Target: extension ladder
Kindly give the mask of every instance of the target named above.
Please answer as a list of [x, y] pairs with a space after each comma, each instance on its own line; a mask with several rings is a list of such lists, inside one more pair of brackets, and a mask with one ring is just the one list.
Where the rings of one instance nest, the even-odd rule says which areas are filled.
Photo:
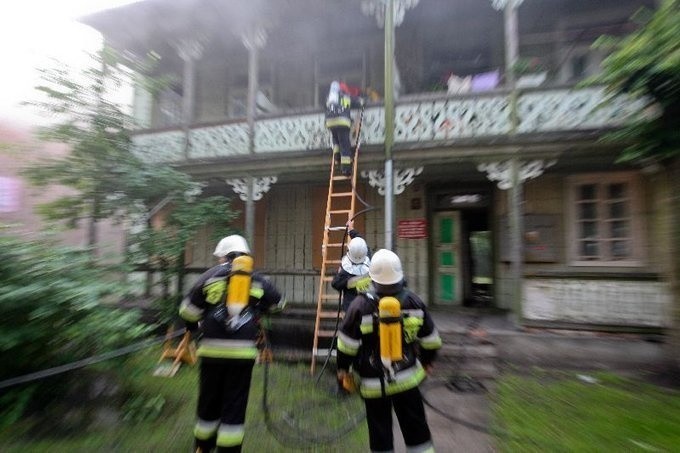
[[[345, 235], [351, 229], [355, 213], [356, 195], [355, 189], [358, 170], [359, 144], [359, 139], [363, 117], [362, 111], [357, 132], [357, 137], [352, 166], [352, 173], [349, 177], [336, 174], [336, 161], [332, 158], [323, 235], [321, 268], [317, 299], [317, 307], [311, 364], [311, 374], [315, 371], [317, 357], [327, 356], [333, 346], [333, 341], [336, 332], [333, 323], [339, 322], [339, 293], [331, 287], [331, 282], [341, 262], [341, 257], [345, 254], [342, 248], [343, 242], [347, 244]], [[327, 339], [330, 343], [327, 348], [319, 349], [319, 341], [323, 338]]]

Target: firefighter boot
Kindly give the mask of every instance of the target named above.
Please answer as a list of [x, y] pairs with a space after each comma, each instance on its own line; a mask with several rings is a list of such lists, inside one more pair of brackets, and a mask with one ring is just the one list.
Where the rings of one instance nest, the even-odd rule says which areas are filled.
[[347, 156], [342, 156], [341, 159], [341, 171], [343, 175], [344, 176], [348, 177], [351, 175], [352, 167], [352, 161], [351, 157]]

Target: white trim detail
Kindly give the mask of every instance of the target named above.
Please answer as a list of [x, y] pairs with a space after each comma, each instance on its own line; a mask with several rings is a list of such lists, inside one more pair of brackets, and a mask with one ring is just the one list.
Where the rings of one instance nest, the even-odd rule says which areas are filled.
[[195, 61], [200, 59], [203, 55], [205, 38], [199, 37], [200, 38], [188, 39], [183, 39], [173, 43], [179, 57], [184, 61], [188, 61], [190, 60]]
[[[276, 183], [278, 178], [275, 176], [267, 176], [260, 178], [253, 178], [253, 183], [252, 200], [257, 201], [262, 199], [264, 193], [268, 192], [271, 186]], [[239, 198], [243, 201], [248, 201], [248, 192], [247, 179], [242, 178], [226, 179], [225, 182], [230, 185], [231, 185], [235, 193], [239, 194]]]
[[[361, 9], [364, 15], [371, 16], [375, 16], [377, 23], [380, 28], [384, 27], [387, 4], [389, 0], [362, 0]], [[397, 26], [401, 25], [405, 16], [406, 10], [414, 8], [419, 2], [419, 0], [393, 0], [394, 4], [394, 25]]]
[[[394, 185], [394, 194], [398, 195], [404, 192], [405, 188], [413, 182], [416, 176], [420, 175], [423, 170], [423, 166], [415, 168], [406, 168], [402, 170], [395, 170], [393, 175]], [[380, 195], [385, 195], [385, 178], [383, 170], [371, 170], [369, 171], [362, 171], [361, 176], [366, 179], [371, 187], [377, 188]]]
[[245, 32], [241, 34], [241, 39], [244, 46], [249, 50], [260, 49], [264, 47], [267, 41], [268, 35], [266, 28], [262, 26], [256, 26], [251, 28]]
[[[478, 171], [487, 173], [487, 178], [491, 181], [497, 181], [498, 189], [505, 190], [512, 188], [511, 171], [511, 160], [498, 162], [484, 163], [477, 165]], [[527, 180], [535, 178], [543, 174], [545, 170], [555, 164], [556, 160], [545, 161], [541, 159], [529, 161], [521, 161], [519, 171], [519, 179], [522, 183]]]
[[506, 5], [510, 4], [511, 8], [517, 9], [523, 2], [525, 0], [491, 0], [493, 8], [499, 11], [505, 9]]

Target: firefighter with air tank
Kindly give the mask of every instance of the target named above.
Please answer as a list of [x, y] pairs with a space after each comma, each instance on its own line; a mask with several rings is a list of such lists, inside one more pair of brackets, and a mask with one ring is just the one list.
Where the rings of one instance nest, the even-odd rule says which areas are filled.
[[201, 322], [202, 337], [196, 353], [201, 359], [197, 419], [194, 430], [196, 452], [207, 453], [217, 447], [217, 452], [240, 452], [244, 436], [244, 424], [253, 367], [258, 353], [256, 341], [258, 333], [258, 317], [264, 312], [283, 308], [284, 300], [280, 293], [264, 276], [253, 272], [253, 262], [247, 242], [242, 236], [232, 235], [221, 239], [214, 252], [220, 263], [201, 275], [181, 304], [180, 314], [189, 330], [195, 330]]
[[357, 296], [351, 303], [345, 315], [338, 336], [338, 381], [346, 381], [351, 366], [360, 376], [359, 391], [365, 404], [371, 451], [393, 451], [392, 409], [396, 413], [404, 439], [405, 444], [409, 451], [434, 452], [421, 394], [418, 387], [430, 370], [437, 351], [441, 346], [442, 341], [423, 301], [415, 294], [405, 287], [401, 261], [394, 252], [383, 249], [375, 253], [371, 259], [369, 274], [373, 284], [373, 290]]

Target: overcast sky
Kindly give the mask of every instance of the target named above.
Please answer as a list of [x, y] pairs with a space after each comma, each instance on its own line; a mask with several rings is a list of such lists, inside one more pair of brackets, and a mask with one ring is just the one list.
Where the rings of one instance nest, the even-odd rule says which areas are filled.
[[49, 66], [51, 57], [71, 66], [82, 67], [88, 64], [87, 52], [97, 51], [101, 46], [101, 36], [93, 29], [78, 22], [78, 18], [93, 12], [133, 2], [136, 0], [25, 0], [17, 1], [5, 0], [0, 3], [0, 54], [3, 69], [0, 73], [0, 118], [27, 125], [42, 123], [46, 120], [29, 108], [18, 104], [34, 96], [34, 88], [39, 81], [37, 68]]

